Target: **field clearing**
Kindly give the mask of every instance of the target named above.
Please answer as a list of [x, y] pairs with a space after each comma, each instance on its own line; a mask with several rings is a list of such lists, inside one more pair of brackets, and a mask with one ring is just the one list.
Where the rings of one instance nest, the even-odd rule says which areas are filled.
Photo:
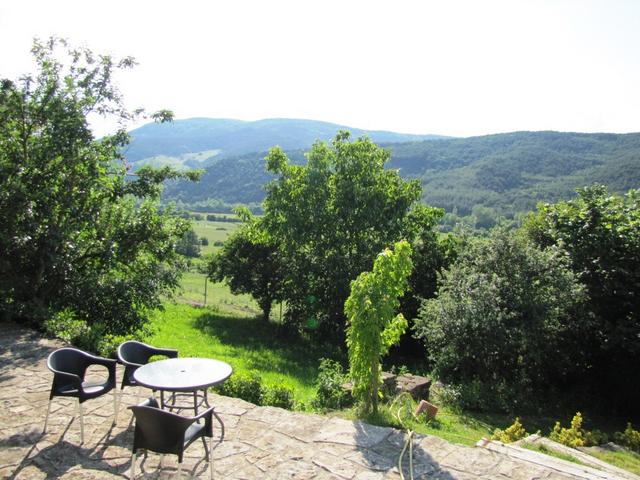
[[242, 224], [237, 222], [227, 222], [199, 220], [193, 220], [193, 227], [198, 237], [206, 237], [210, 244], [201, 246], [201, 254], [205, 255], [216, 252], [221, 247], [213, 245], [217, 242], [224, 242], [225, 239]]

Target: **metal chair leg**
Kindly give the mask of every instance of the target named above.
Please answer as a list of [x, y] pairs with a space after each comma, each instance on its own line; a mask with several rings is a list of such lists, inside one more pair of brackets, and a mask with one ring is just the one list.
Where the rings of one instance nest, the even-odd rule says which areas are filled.
[[209, 437], [209, 447], [208, 458], [210, 469], [210, 479], [213, 480], [214, 476], [213, 457], [213, 437]]
[[50, 412], [52, 399], [50, 398], [49, 402], [48, 403], [47, 414], [46, 414], [44, 426], [43, 431], [42, 433], [45, 434], [46, 432], [48, 421], [49, 416]]
[[136, 457], [136, 453], [134, 452], [132, 453], [131, 468], [131, 472], [130, 479], [133, 480], [134, 480], [135, 476], [135, 471]]
[[113, 397], [114, 407], [114, 419], [113, 424], [116, 425], [117, 423], [118, 416], [119, 410], [119, 405], [117, 392], [117, 388], [114, 388], [113, 393], [114, 399]]
[[81, 444], [85, 443], [84, 442], [84, 432], [83, 417], [82, 406], [80, 401], [78, 398], [78, 414], [80, 422], [81, 436]]
[[182, 464], [180, 461], [178, 464], [177, 477], [175, 477], [179, 479], [181, 478], [182, 468]]

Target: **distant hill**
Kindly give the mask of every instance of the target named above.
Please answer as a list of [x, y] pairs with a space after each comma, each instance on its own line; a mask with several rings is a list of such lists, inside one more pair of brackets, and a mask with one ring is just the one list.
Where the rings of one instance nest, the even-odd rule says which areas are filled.
[[355, 136], [368, 135], [373, 141], [385, 143], [426, 140], [446, 137], [434, 135], [415, 135], [381, 131], [369, 131], [336, 124], [311, 120], [289, 119], [270, 119], [255, 121], [245, 121], [226, 119], [193, 118], [162, 124], [150, 123], [130, 132], [133, 141], [125, 150], [125, 155], [128, 161], [137, 167], [143, 164], [162, 165], [190, 168], [205, 166], [225, 157], [241, 155], [252, 152], [265, 151], [276, 144], [287, 150], [292, 149], [308, 148], [317, 140], [331, 140], [340, 129], [350, 130]]
[[[539, 201], [553, 202], [572, 197], [576, 188], [596, 183], [606, 184], [612, 192], [625, 192], [632, 188], [640, 188], [640, 134], [597, 134], [546, 132], [516, 132], [477, 137], [385, 144], [392, 154], [388, 167], [399, 169], [402, 177], [419, 179], [423, 186], [423, 199], [427, 203], [461, 215], [468, 215], [479, 206], [491, 209], [494, 214], [509, 217], [532, 210]], [[223, 158], [207, 168], [199, 184], [176, 183], [169, 185], [165, 192], [165, 198], [191, 203], [216, 199], [224, 203], [259, 203], [265, 196], [263, 185], [272, 178], [263, 170], [266, 151]], [[299, 163], [305, 162], [302, 149], [287, 152], [291, 159]]]

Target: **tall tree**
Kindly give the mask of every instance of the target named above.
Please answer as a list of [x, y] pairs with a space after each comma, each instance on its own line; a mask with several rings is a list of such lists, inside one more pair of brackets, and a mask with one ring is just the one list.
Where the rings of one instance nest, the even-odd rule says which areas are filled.
[[262, 310], [264, 320], [268, 322], [273, 302], [281, 298], [281, 293], [285, 266], [282, 262], [277, 248], [269, 241], [269, 237], [261, 230], [260, 220], [250, 214], [249, 209], [235, 210], [245, 223], [226, 240], [221, 250], [214, 255], [208, 265], [208, 277], [214, 281], [226, 281], [233, 294], [246, 293], [252, 295]]
[[[129, 142], [124, 126], [140, 112], [131, 113], [125, 109], [119, 92], [112, 82], [113, 71], [132, 67], [135, 63], [131, 57], [118, 61], [107, 55], [97, 55], [85, 48], [73, 48], [59, 38], [45, 42], [35, 41], [32, 51], [38, 70], [37, 75], [26, 75], [16, 81], [5, 79], [0, 81], [0, 246], [0, 308], [3, 317], [38, 323], [54, 310], [69, 309], [88, 322], [102, 322], [108, 331], [125, 331], [137, 328], [144, 320], [147, 310], [160, 305], [160, 296], [178, 286], [179, 262], [173, 245], [187, 229], [187, 223], [159, 210], [156, 202], [164, 179], [198, 175], [183, 175], [169, 169], [142, 169], [127, 179], [127, 169], [120, 149]], [[118, 119], [121, 127], [113, 134], [97, 140], [92, 133], [87, 118], [95, 114]], [[170, 112], [162, 111], [152, 116], [159, 120], [171, 118]]]
[[402, 180], [397, 171], [384, 169], [390, 154], [366, 138], [350, 141], [348, 132], [340, 132], [330, 146], [322, 142], [315, 143], [307, 156], [307, 165], [292, 165], [283, 151], [278, 148], [272, 149], [266, 159], [268, 170], [278, 177], [267, 186], [267, 197], [264, 203], [265, 214], [261, 222], [261, 226], [279, 251], [286, 268], [282, 294], [287, 303], [287, 320], [299, 326], [314, 329], [325, 337], [343, 338], [345, 326], [344, 303], [349, 293], [349, 283], [362, 272], [368, 270], [377, 254], [403, 237], [413, 244], [429, 237], [424, 233], [431, 230], [442, 212], [418, 203], [421, 193], [419, 182]]
[[568, 252], [573, 270], [586, 288], [588, 295], [588, 313], [579, 319], [583, 350], [589, 354], [591, 367], [589, 376], [592, 392], [607, 401], [608, 405], [630, 412], [634, 410], [640, 402], [640, 375], [637, 366], [640, 361], [640, 199], [637, 192], [632, 190], [625, 196], [610, 195], [604, 186], [593, 186], [578, 190], [578, 197], [570, 201], [541, 205], [537, 213], [528, 218], [525, 227], [530, 237], [542, 246], [557, 245]]

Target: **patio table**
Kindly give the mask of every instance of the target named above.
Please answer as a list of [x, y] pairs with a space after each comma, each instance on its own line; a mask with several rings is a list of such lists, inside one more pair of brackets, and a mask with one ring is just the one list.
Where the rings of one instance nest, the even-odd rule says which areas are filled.
[[[160, 391], [160, 405], [162, 409], [176, 410], [193, 409], [197, 416], [199, 407], [203, 404], [210, 408], [207, 395], [207, 388], [223, 383], [232, 373], [232, 367], [228, 364], [218, 360], [202, 358], [171, 358], [146, 364], [137, 369], [133, 375], [138, 384], [152, 389]], [[176, 398], [181, 394], [193, 395], [193, 407], [176, 404]], [[169, 402], [165, 401], [164, 392], [172, 392]], [[199, 395], [201, 389], [203, 394]]]

